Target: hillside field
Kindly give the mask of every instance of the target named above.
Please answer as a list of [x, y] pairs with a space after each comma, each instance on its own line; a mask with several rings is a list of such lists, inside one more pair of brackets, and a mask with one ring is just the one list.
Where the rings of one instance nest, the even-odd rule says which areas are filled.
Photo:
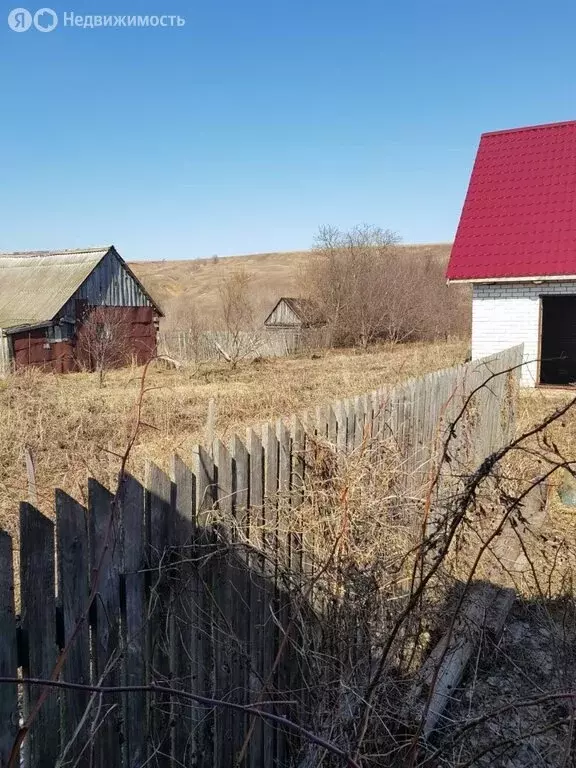
[[[262, 322], [280, 296], [297, 296], [305, 294], [305, 288], [302, 284], [302, 269], [310, 257], [310, 251], [281, 252], [191, 260], [172, 260], [133, 262], [128, 265], [169, 315], [172, 301], [189, 299], [199, 315], [209, 325], [217, 319], [218, 309], [218, 286], [221, 280], [233, 271], [243, 267], [251, 274], [256, 311]], [[431, 256], [443, 265], [447, 264], [451, 247], [450, 243], [423, 245], [402, 245], [397, 248], [400, 256], [426, 258]]]

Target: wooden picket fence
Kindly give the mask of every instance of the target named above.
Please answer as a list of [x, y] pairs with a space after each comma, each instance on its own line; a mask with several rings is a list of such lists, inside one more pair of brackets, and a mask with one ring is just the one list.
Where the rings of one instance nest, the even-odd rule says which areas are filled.
[[301, 334], [296, 331], [269, 332], [266, 328], [253, 332], [228, 333], [224, 331], [209, 331], [197, 332], [185, 330], [163, 331], [158, 334], [158, 348], [159, 354], [165, 355], [182, 362], [199, 363], [223, 359], [221, 350], [235, 359], [253, 359], [257, 357], [278, 357], [287, 356], [299, 350], [302, 346]]
[[[87, 508], [62, 492], [56, 491], [55, 522], [26, 502], [20, 507], [19, 572], [14, 573], [12, 537], [0, 531], [0, 678], [50, 679], [63, 648], [57, 680], [83, 685], [134, 688], [105, 694], [84, 689], [51, 689], [34, 720], [19, 757], [24, 768], [79, 766], [83, 768], [137, 768], [145, 766], [211, 768], [289, 766], [299, 740], [280, 723], [252, 717], [248, 711], [192, 700], [194, 694], [236, 705], [258, 704], [261, 709], [307, 725], [312, 705], [306, 683], [305, 654], [296, 652], [287, 640], [294, 603], [315, 565], [308, 555], [313, 528], [302, 513], [317, 445], [329, 446], [335, 456], [353, 453], [390, 435], [402, 460], [406, 489], [415, 491], [425, 476], [451, 423], [477, 388], [466, 429], [454, 430], [452, 451], [456, 461], [480, 461], [511, 437], [514, 426], [514, 388], [519, 371], [495, 376], [522, 364], [521, 346], [482, 361], [476, 361], [321, 408], [290, 420], [248, 430], [245, 441], [235, 436], [228, 447], [217, 439], [212, 447], [196, 449], [193, 468], [176, 456], [169, 476], [151, 463], [143, 483], [126, 475], [115, 494], [90, 479]], [[40, 685], [0, 684], [0, 766], [6, 767], [21, 721], [31, 713], [45, 689]], [[181, 691], [175, 695], [150, 685]]]
[[330, 332], [327, 327], [301, 330], [297, 329], [285, 329], [263, 328], [253, 332], [230, 333], [223, 331], [206, 331], [198, 332], [186, 329], [167, 331], [161, 331], [158, 335], [158, 353], [182, 362], [197, 364], [215, 360], [223, 360], [222, 351], [234, 359], [242, 360], [247, 359], [288, 356], [305, 350], [324, 349], [330, 345]]

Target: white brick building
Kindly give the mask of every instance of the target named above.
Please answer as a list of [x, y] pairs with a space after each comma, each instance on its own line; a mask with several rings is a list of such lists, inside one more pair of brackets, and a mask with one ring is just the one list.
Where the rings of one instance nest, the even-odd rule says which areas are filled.
[[501, 350], [524, 343], [524, 359], [526, 364], [523, 368], [521, 381], [524, 386], [534, 386], [540, 382], [539, 368], [541, 340], [540, 333], [542, 306], [547, 297], [576, 295], [576, 281], [547, 282], [538, 284], [518, 282], [508, 283], [475, 283], [473, 287], [472, 326], [472, 359], [481, 358]]
[[472, 332], [472, 358], [477, 359], [518, 344], [524, 344], [523, 385], [576, 386], [576, 121], [486, 134], [482, 136], [447, 272], [448, 279], [473, 283]]

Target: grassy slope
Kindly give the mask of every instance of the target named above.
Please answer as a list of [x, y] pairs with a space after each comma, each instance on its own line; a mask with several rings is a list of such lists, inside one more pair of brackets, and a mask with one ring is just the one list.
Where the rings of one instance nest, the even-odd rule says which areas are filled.
[[[300, 273], [310, 255], [307, 250], [281, 253], [270, 253], [197, 260], [132, 262], [130, 267], [158, 301], [169, 305], [170, 299], [182, 296], [189, 297], [201, 315], [208, 319], [213, 318], [217, 311], [218, 298], [217, 287], [219, 280], [233, 270], [243, 266], [252, 274], [254, 289], [263, 318], [281, 296], [300, 295]], [[430, 254], [446, 265], [452, 244], [401, 245], [401, 252], [424, 258]]]

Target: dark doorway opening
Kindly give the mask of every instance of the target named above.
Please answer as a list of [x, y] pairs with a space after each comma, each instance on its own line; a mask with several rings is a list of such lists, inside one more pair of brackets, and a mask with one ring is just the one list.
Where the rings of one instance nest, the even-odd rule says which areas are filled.
[[564, 386], [572, 385], [576, 386], [576, 296], [542, 296], [540, 363], [540, 384]]

